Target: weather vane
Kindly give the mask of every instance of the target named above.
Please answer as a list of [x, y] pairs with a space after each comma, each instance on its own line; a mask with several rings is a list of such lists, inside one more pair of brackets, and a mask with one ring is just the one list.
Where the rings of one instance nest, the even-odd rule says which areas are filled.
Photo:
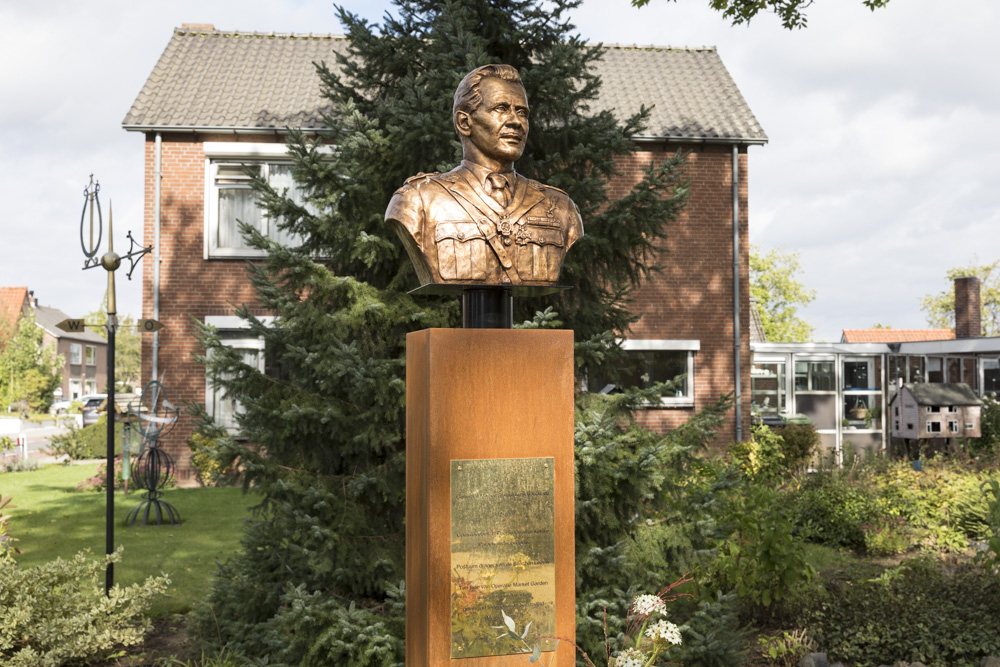
[[[123, 259], [128, 260], [130, 267], [127, 276], [129, 281], [136, 266], [143, 256], [152, 250], [152, 246], [143, 246], [134, 240], [130, 231], [127, 236], [131, 244], [128, 254], [121, 256], [114, 252], [112, 207], [109, 202], [108, 241], [108, 250], [97, 259], [103, 237], [103, 220], [99, 198], [100, 184], [90, 174], [90, 182], [83, 191], [84, 204], [80, 222], [80, 240], [85, 259], [83, 270], [102, 266], [108, 273], [107, 298], [107, 320], [106, 327], [108, 336], [107, 393], [107, 457], [106, 472], [107, 476], [106, 515], [106, 554], [114, 553], [114, 503], [115, 397], [115, 346], [117, 323], [117, 315], [114, 273], [121, 265]], [[84, 323], [80, 320], [66, 320], [58, 325], [66, 331], [81, 330]], [[108, 596], [113, 583], [113, 562], [107, 564], [105, 589]], [[87, 224], [89, 211], [89, 229]]]

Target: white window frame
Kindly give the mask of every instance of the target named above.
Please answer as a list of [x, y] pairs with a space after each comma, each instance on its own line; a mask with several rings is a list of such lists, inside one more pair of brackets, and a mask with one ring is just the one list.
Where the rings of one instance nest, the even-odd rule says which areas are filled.
[[85, 381], [85, 394], [94, 394], [98, 393], [97, 390], [97, 381], [95, 380], [89, 379]]
[[82, 365], [83, 359], [83, 345], [79, 343], [75, 343], [71, 342], [69, 345], [70, 359], [70, 365]]
[[97, 349], [95, 345], [85, 345], [85, 359], [86, 365], [93, 366], [97, 365]]
[[[266, 179], [269, 165], [278, 164], [292, 164], [284, 143], [205, 142], [203, 146], [205, 156], [204, 259], [221, 258], [245, 258], [264, 257], [266, 252], [251, 248], [219, 247], [217, 242], [219, 229], [219, 189], [216, 184], [217, 167], [221, 164], [259, 164], [263, 166], [263, 174]], [[268, 235], [273, 230], [266, 217], [262, 213], [262, 222], [268, 225]], [[329, 152], [329, 147], [321, 147], [322, 152]]]
[[[247, 328], [247, 321], [235, 316], [205, 316], [205, 323], [221, 331], [234, 332], [243, 331], [247, 333], [245, 337], [224, 338], [221, 342], [226, 346], [244, 350], [256, 350], [258, 370], [263, 372], [265, 368], [265, 344], [263, 338], [252, 336]], [[239, 436], [240, 430], [235, 420], [231, 423], [222, 423], [219, 418], [217, 406], [223, 401], [229, 401], [235, 403], [220, 393], [221, 389], [217, 391], [206, 372], [205, 381], [205, 394], [204, 399], [206, 412], [231, 434]], [[241, 411], [240, 405], [236, 403], [232, 408], [230, 412], [234, 417]], [[274, 320], [273, 316], [258, 317], [263, 322], [268, 325]]]
[[648, 407], [692, 407], [694, 403], [695, 390], [694, 357], [696, 352], [700, 351], [700, 340], [694, 339], [627, 339], [621, 342], [622, 349], [626, 351], [687, 351], [686, 376], [686, 392], [680, 396], [667, 396], [661, 397], [659, 404], [651, 403]]
[[[927, 421], [925, 427], [927, 433], [943, 433], [943, 426], [942, 422], [938, 421]], [[932, 429], [932, 425], [936, 425], [938, 429]]]
[[84, 395], [82, 380], [77, 378], [70, 378], [68, 381], [69, 396], [71, 401], [77, 400], [80, 396]]
[[948, 427], [949, 433], [956, 434], [960, 433], [959, 422], [958, 420], [949, 419], [948, 422]]

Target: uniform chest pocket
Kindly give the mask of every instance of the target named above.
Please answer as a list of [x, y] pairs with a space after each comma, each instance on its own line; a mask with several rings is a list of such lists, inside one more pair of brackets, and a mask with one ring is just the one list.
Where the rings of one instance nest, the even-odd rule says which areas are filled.
[[440, 222], [435, 226], [434, 237], [437, 251], [439, 272], [443, 280], [484, 280], [487, 275], [487, 241], [475, 222], [465, 220]]

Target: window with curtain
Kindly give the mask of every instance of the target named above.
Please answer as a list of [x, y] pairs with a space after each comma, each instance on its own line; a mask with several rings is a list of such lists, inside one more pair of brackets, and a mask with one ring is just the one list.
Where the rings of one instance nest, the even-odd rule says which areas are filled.
[[285, 191], [297, 203], [303, 203], [303, 198], [294, 180], [291, 163], [261, 161], [212, 160], [209, 169], [211, 190], [208, 194], [208, 255], [212, 257], [236, 256], [241, 257], [260, 255], [260, 251], [248, 247], [240, 233], [239, 222], [251, 225], [267, 237], [288, 245], [298, 245], [301, 241], [297, 236], [289, 232], [280, 230], [276, 221], [269, 218], [257, 205], [257, 198], [251, 187], [252, 178], [260, 176], [279, 192]]

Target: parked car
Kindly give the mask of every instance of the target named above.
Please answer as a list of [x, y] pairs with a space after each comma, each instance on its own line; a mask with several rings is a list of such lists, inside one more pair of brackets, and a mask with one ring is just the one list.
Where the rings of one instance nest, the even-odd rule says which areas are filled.
[[78, 400], [82, 403], [82, 421], [84, 426], [91, 425], [97, 423], [99, 416], [105, 412], [104, 405], [107, 398], [107, 394], [93, 394], [81, 396]]
[[58, 398], [53, 401], [50, 407], [50, 415], [54, 416], [67, 413], [71, 407], [72, 403], [71, 399]]

